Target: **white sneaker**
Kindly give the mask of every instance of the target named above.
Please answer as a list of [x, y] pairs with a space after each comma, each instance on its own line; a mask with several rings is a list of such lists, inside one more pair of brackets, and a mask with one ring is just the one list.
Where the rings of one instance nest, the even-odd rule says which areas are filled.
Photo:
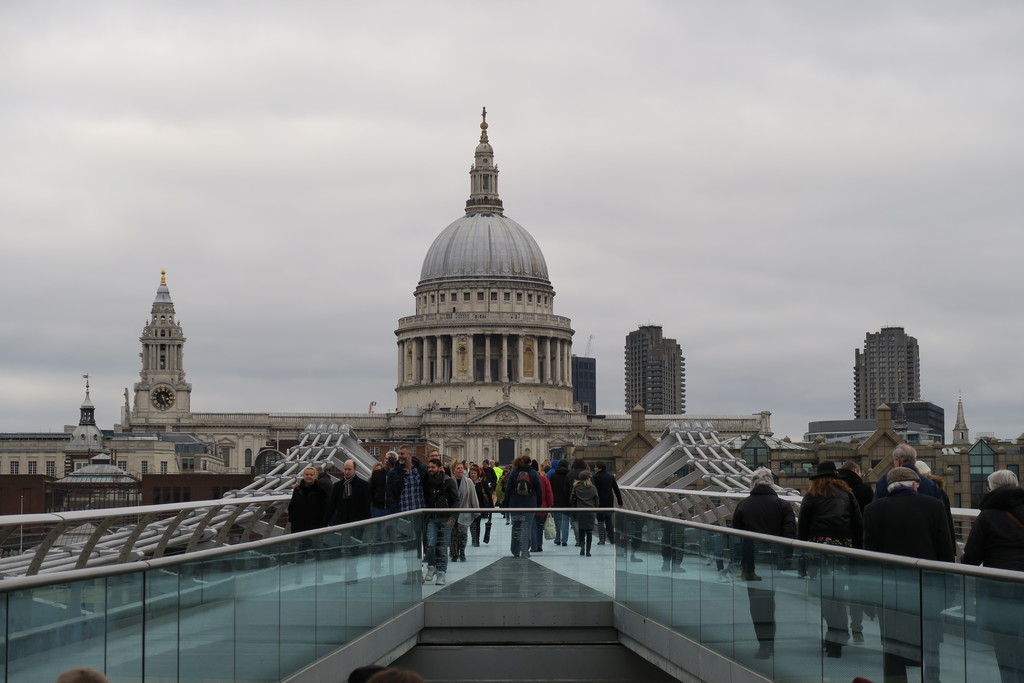
[[436, 578], [435, 585], [445, 585], [446, 579], [446, 572], [442, 571], [436, 572]]
[[424, 574], [423, 579], [424, 583], [427, 583], [434, 579], [436, 571], [434, 566], [428, 566]]

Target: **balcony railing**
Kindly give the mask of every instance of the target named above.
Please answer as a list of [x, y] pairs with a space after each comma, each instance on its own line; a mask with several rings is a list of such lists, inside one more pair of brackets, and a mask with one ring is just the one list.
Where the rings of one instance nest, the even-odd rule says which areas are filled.
[[[561, 577], [557, 591], [542, 581], [506, 594], [495, 570], [508, 555], [510, 528], [495, 514], [491, 543], [469, 549], [470, 562], [448, 564], [449, 586], [421, 584], [422, 512], [397, 515], [355, 524], [142, 562], [0, 581], [0, 627], [3, 637], [0, 678], [9, 682], [52, 680], [63, 670], [86, 665], [106, 672], [112, 680], [198, 680], [279, 681], [358, 640], [365, 660], [342, 664], [350, 668], [412, 646], [373, 633], [423, 603], [482, 600], [505, 606], [548, 601], [559, 605], [553, 619], [597, 601], [610, 601], [621, 643], [703, 680], [717, 680], [711, 656], [728, 659], [767, 680], [796, 681], [850, 680], [857, 675], [881, 681], [886, 654], [900, 653], [912, 680], [998, 681], [998, 662], [1014, 676], [1021, 635], [1017, 617], [1024, 602], [1022, 574], [822, 546], [627, 511], [615, 511], [616, 544], [593, 547], [592, 558], [581, 558], [575, 547], [552, 547], [514, 564], [518, 572], [553, 572]], [[822, 650], [829, 643], [839, 645], [837, 658]], [[485, 571], [495, 575], [478, 586], [474, 578]], [[332, 675], [343, 681], [348, 670], [332, 669]], [[524, 520], [532, 524], [534, 510], [523, 510]], [[771, 648], [761, 648], [770, 632]]]

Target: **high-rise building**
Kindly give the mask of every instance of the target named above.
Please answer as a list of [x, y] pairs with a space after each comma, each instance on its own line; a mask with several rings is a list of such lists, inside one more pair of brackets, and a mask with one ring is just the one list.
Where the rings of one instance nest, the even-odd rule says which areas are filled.
[[899, 402], [920, 401], [920, 358], [917, 338], [907, 335], [903, 327], [885, 327], [879, 333], [866, 333], [863, 351], [855, 349], [854, 389], [855, 419], [875, 419], [878, 406], [885, 403], [895, 410]]
[[573, 401], [584, 414], [592, 415], [596, 413], [596, 359], [589, 357], [581, 357], [573, 355], [571, 359], [572, 368]]
[[642, 406], [649, 415], [685, 414], [685, 361], [680, 346], [675, 339], [664, 338], [661, 326], [645, 325], [627, 335], [625, 350], [625, 407], [627, 412], [637, 405]]

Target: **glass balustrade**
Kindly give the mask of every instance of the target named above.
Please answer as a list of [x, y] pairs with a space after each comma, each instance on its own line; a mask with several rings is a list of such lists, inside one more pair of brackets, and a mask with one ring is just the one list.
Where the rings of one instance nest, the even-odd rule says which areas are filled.
[[614, 601], [775, 681], [851, 680], [856, 675], [881, 682], [887, 666], [907, 666], [908, 680], [999, 681], [999, 664], [1017, 675], [1024, 673], [1024, 582], [1001, 572], [851, 551], [832, 551], [811, 544], [749, 536], [714, 527], [616, 510], [616, 545], [594, 546], [592, 557], [580, 557], [570, 532], [568, 547], [548, 542], [528, 560], [511, 558], [509, 526], [500, 513], [493, 513], [491, 543], [467, 549], [467, 562], [450, 562], [446, 585], [421, 584], [422, 519], [414, 514], [128, 565], [0, 581], [0, 657], [7, 682], [54, 680], [63, 670], [84, 665], [107, 672], [114, 680], [195, 680], [278, 681], [424, 601]]
[[821, 546], [749, 536], [706, 526], [619, 512], [616, 526], [629, 530], [625, 540], [644, 562], [616, 562], [615, 597], [618, 602], [776, 681], [852, 680], [856, 675], [880, 682], [885, 679], [887, 663], [891, 672], [905, 671], [910, 681], [999, 681], [997, 654], [1011, 676], [1024, 676], [1024, 576], [986, 570], [855, 551], [830, 551]]

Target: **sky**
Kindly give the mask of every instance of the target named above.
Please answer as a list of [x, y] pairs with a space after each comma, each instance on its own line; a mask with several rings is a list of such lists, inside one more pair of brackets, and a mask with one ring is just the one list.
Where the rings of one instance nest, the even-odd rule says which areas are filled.
[[163, 270], [186, 338], [185, 361], [194, 412], [362, 412], [395, 408], [397, 320], [412, 313], [422, 259], [435, 237], [464, 211], [482, 106], [486, 107], [506, 214], [529, 230], [545, 253], [558, 314], [573, 319], [577, 355], [589, 345], [598, 369], [598, 412], [623, 413], [624, 336], [641, 324], [658, 324], [683, 347], [688, 413], [741, 414], [770, 410], [775, 436], [799, 438], [812, 420], [853, 418], [853, 357], [868, 332], [901, 325], [920, 343], [922, 398], [945, 408], [948, 439], [961, 391], [971, 432], [1014, 438], [1024, 432], [1020, 254], [1024, 213], [1024, 4], [1017, 2], [694, 2], [664, 1], [378, 2], [10, 2], [0, 6], [0, 432], [58, 431], [76, 421], [86, 372], [102, 429], [119, 422], [124, 389], [138, 380], [140, 337]]

